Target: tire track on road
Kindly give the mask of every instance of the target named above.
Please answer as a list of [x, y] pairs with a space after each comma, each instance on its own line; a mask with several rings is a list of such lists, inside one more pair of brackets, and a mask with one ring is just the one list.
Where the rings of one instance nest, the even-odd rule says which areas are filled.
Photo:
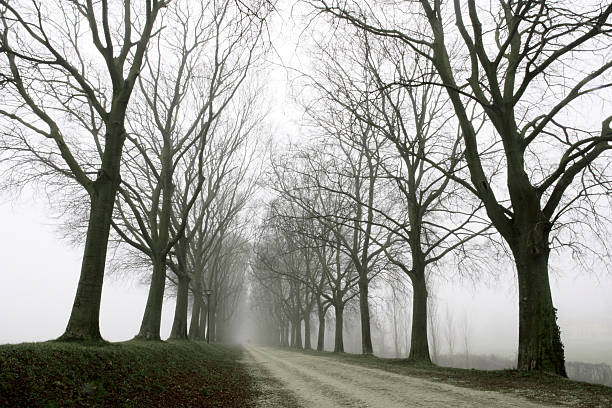
[[546, 406], [533, 403], [522, 398], [491, 391], [482, 391], [450, 385], [402, 375], [377, 369], [344, 363], [324, 356], [312, 356], [293, 351], [270, 348], [247, 346], [247, 350], [256, 363], [264, 368], [288, 390], [294, 394], [301, 407], [382, 407], [386, 408], [407, 407], [466, 407], [533, 408]]

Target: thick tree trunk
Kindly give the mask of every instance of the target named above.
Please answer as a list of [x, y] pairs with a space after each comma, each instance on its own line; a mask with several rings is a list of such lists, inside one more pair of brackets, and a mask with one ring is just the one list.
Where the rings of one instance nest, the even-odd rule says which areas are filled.
[[153, 272], [144, 314], [139, 333], [137, 337], [142, 339], [151, 340], [160, 340], [161, 318], [166, 279], [166, 265], [163, 259], [158, 258], [153, 261]]
[[193, 302], [191, 320], [189, 330], [189, 339], [194, 340], [198, 340], [200, 331], [200, 316], [202, 305], [202, 300], [200, 295], [197, 292], [193, 297]]
[[172, 329], [171, 331], [170, 338], [175, 339], [186, 340], [187, 338], [188, 300], [189, 288], [189, 277], [185, 274], [181, 273], [178, 277], [177, 298]]
[[337, 304], [339, 305], [334, 305], [335, 309], [335, 316], [336, 320], [335, 325], [335, 335], [334, 348], [334, 352], [344, 352], [343, 335], [343, 319], [344, 303]]
[[324, 351], [325, 335], [326, 323], [325, 319], [326, 311], [322, 309], [322, 305], [319, 305], [318, 318], [318, 326], [317, 347], [317, 351]]
[[[67, 327], [60, 340], [101, 340], [99, 324], [100, 305], [106, 258], [107, 247], [113, 209], [117, 188], [111, 180], [102, 173], [95, 182], [96, 195], [91, 197], [90, 215], [80, 277], [71, 313]], [[116, 178], [120, 174], [117, 169]]]
[[373, 350], [371, 336], [370, 318], [368, 297], [369, 291], [369, 283], [367, 277], [367, 270], [366, 272], [362, 272], [359, 281], [360, 314], [361, 328], [361, 332], [362, 354], [372, 354]]
[[131, 92], [131, 87], [126, 87], [122, 90], [113, 92], [113, 101], [106, 128], [104, 151], [100, 170], [90, 192], [90, 198], [91, 202], [87, 233], [79, 281], [70, 317], [65, 331], [60, 340], [101, 340], [99, 328], [99, 319], [100, 305], [109, 235], [114, 205], [118, 187], [120, 183], [120, 166], [123, 148], [126, 136], [124, 125], [126, 112]]
[[411, 346], [409, 356], [409, 360], [427, 363], [431, 363], [428, 342], [427, 319], [427, 298], [428, 296], [424, 274], [417, 272], [412, 280], [413, 292], [413, 318], [412, 323]]
[[396, 309], [395, 296], [395, 292], [393, 292], [394, 294], [393, 301], [393, 305], [392, 309], [393, 313], [393, 334], [394, 344], [395, 358], [399, 358], [400, 356], [400, 351], [399, 340], [398, 329], [397, 316]]
[[553, 305], [548, 272], [549, 249], [547, 235], [540, 240], [539, 245], [530, 244], [528, 239], [517, 240], [518, 244], [516, 250], [513, 250], [516, 264], [519, 290], [519, 335], [518, 370], [537, 370], [551, 372], [566, 377], [564, 351], [560, 336], [560, 332], [556, 319], [556, 310]]
[[308, 350], [312, 350], [311, 341], [311, 330], [310, 317], [310, 313], [307, 313], [304, 318], [304, 349]]

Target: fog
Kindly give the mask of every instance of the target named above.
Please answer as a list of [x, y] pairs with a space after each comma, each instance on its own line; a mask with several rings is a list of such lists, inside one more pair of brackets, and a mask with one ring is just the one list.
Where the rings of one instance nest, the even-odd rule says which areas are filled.
[[[77, 287], [83, 252], [82, 243], [70, 244], [65, 237], [64, 225], [58, 215], [63, 210], [51, 207], [54, 197], [27, 185], [18, 195], [7, 192], [0, 194], [0, 222], [6, 232], [0, 236], [0, 323], [0, 344], [44, 341], [57, 338], [65, 331]], [[504, 367], [515, 367], [517, 358], [519, 317], [517, 279], [514, 264], [509, 257], [493, 265], [489, 264], [473, 276], [462, 276], [445, 264], [428, 277], [430, 349], [434, 363], [454, 365], [453, 356], [468, 356], [503, 360]], [[563, 250], [551, 254], [550, 283], [567, 362], [601, 363], [612, 364], [612, 275], [601, 265], [585, 268]], [[267, 83], [260, 96], [269, 111], [263, 126], [271, 151], [282, 150], [291, 143], [305, 142], [309, 134], [300, 123], [305, 114], [297, 105], [296, 99], [307, 97], [309, 92], [294, 87], [301, 70], [309, 68], [308, 47], [316, 41], [304, 34], [310, 17], [300, 16], [302, 12], [297, 6], [295, 10], [285, 9], [275, 16], [268, 33], [272, 45], [270, 55], [265, 62], [270, 68], [256, 80]], [[100, 333], [108, 341], [128, 341], [138, 334], [146, 304], [149, 285], [141, 275], [127, 268], [119, 273], [107, 271], [103, 286], [100, 316]], [[409, 280], [394, 302], [391, 289], [382, 274], [371, 281], [369, 300], [374, 354], [385, 357], [407, 357], [410, 341], [412, 295]], [[242, 272], [247, 276], [241, 289], [237, 308], [229, 324], [229, 336], [223, 339], [244, 344], [260, 342], [261, 318], [254, 292], [255, 280], [253, 271], [256, 255], [251, 252], [252, 258]], [[359, 296], [355, 297], [346, 304], [343, 329], [345, 352], [360, 353], [362, 349]], [[241, 216], [251, 222], [242, 230], [249, 230], [248, 245], [256, 247], [255, 237], [272, 194], [267, 191], [251, 200], [249, 210], [258, 216]], [[163, 304], [160, 337], [165, 340], [170, 336], [176, 301], [173, 290], [167, 290]], [[325, 350], [334, 350], [334, 310], [330, 307], [326, 315]], [[317, 345], [316, 306], [311, 315], [311, 344]], [[590, 110], [585, 104], [569, 115], [578, 116]], [[583, 121], [600, 121], [600, 112]], [[188, 301], [191, 309], [193, 297], [191, 292]], [[328, 33], [321, 38], [329, 41]], [[580, 242], [588, 247], [590, 242]]]
[[[71, 246], [61, 240], [55, 223], [43, 197], [24, 192], [19, 199], [5, 200], [0, 208], [0, 220], [6, 231], [0, 238], [4, 254], [0, 259], [0, 320], [4, 324], [0, 334], [0, 344], [51, 340], [58, 337], [65, 329], [78, 279], [81, 254], [81, 248]], [[567, 361], [612, 364], [612, 313], [612, 277], [603, 273], [585, 273], [568, 265], [566, 269], [553, 272], [551, 278], [553, 296], [558, 312]], [[514, 359], [516, 354], [518, 322], [515, 285], [510, 271], [506, 271], [499, 279], [485, 279], [485, 282], [437, 282], [435, 293], [439, 320], [445, 319], [447, 306], [454, 318], [458, 338], [463, 317], [469, 316], [469, 353], [485, 355], [492, 354], [503, 358]], [[109, 275], [104, 284], [100, 321], [102, 337], [110, 341], [130, 340], [138, 331], [147, 295], [147, 286], [139, 283], [137, 278], [126, 276], [114, 277]], [[246, 343], [252, 336], [255, 316], [244, 306], [236, 332], [236, 340]], [[353, 316], [345, 326], [347, 351], [360, 352], [354, 345], [359, 346], [359, 320]], [[174, 307], [174, 298], [167, 298], [164, 304], [162, 324], [162, 337], [167, 338], [170, 332]], [[441, 326], [439, 334], [442, 354], [449, 353]], [[462, 340], [457, 339], [454, 353], [463, 353]], [[333, 332], [326, 336], [328, 349], [333, 349]], [[389, 333], [387, 337], [387, 351], [392, 352], [392, 340]]]

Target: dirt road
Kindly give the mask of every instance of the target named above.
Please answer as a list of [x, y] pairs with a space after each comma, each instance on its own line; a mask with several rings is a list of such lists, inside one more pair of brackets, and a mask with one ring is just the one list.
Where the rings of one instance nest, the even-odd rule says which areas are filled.
[[247, 346], [247, 361], [256, 377], [260, 378], [263, 395], [258, 406], [265, 407], [380, 407], [384, 408], [403, 407], [518, 407], [539, 407], [543, 406], [506, 394], [464, 388], [340, 362], [332, 358], [321, 356], [312, 356], [290, 351], [268, 348]]

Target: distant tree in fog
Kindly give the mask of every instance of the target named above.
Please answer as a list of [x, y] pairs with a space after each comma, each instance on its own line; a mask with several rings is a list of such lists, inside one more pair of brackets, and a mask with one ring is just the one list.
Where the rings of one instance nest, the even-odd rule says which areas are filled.
[[[318, 51], [315, 73], [307, 78], [316, 92], [312, 102], [305, 109], [311, 126], [318, 128], [329, 139], [339, 139], [341, 145], [355, 146], [354, 150], [370, 171], [370, 195], [360, 195], [339, 182], [327, 188], [341, 193], [367, 211], [369, 223], [359, 226], [372, 248], [370, 254], [375, 255], [382, 250], [390, 261], [410, 278], [413, 289], [410, 359], [429, 362], [427, 323], [427, 276], [442, 260], [455, 256], [458, 265], [469, 262], [472, 270], [477, 270], [479, 257], [468, 243], [486, 233], [490, 223], [482, 218], [479, 203], [465, 199], [462, 186], [455, 181], [466, 173], [460, 135], [452, 118], [452, 111], [440, 87], [429, 84], [419, 87], [397, 85], [419, 78], [434, 79], [435, 73], [425, 58], [417, 58], [391, 43], [380, 41], [366, 33], [348, 28], [337, 46], [326, 45]], [[474, 122], [483, 122], [473, 113]], [[373, 257], [369, 265], [375, 268]]]
[[[255, 96], [240, 91], [253, 63], [259, 42], [260, 26], [252, 24], [232, 7], [232, 0], [200, 7], [193, 4], [171, 10], [164, 15], [162, 22], [174, 25], [171, 35], [156, 38], [155, 47], [145, 53], [144, 69], [138, 79], [139, 92], [128, 119], [130, 133], [127, 137], [129, 141], [123, 163], [124, 175], [119, 191], [115, 230], [124, 241], [150, 257], [152, 268], [149, 293], [138, 337], [145, 339], [159, 339], [163, 298], [166, 281], [167, 256], [183, 235], [196, 201], [203, 200], [205, 204], [198, 208], [203, 212], [229, 174], [235, 158], [244, 147], [246, 139], [254, 129], [255, 114], [251, 108]], [[179, 201], [183, 206], [172, 205]]]

